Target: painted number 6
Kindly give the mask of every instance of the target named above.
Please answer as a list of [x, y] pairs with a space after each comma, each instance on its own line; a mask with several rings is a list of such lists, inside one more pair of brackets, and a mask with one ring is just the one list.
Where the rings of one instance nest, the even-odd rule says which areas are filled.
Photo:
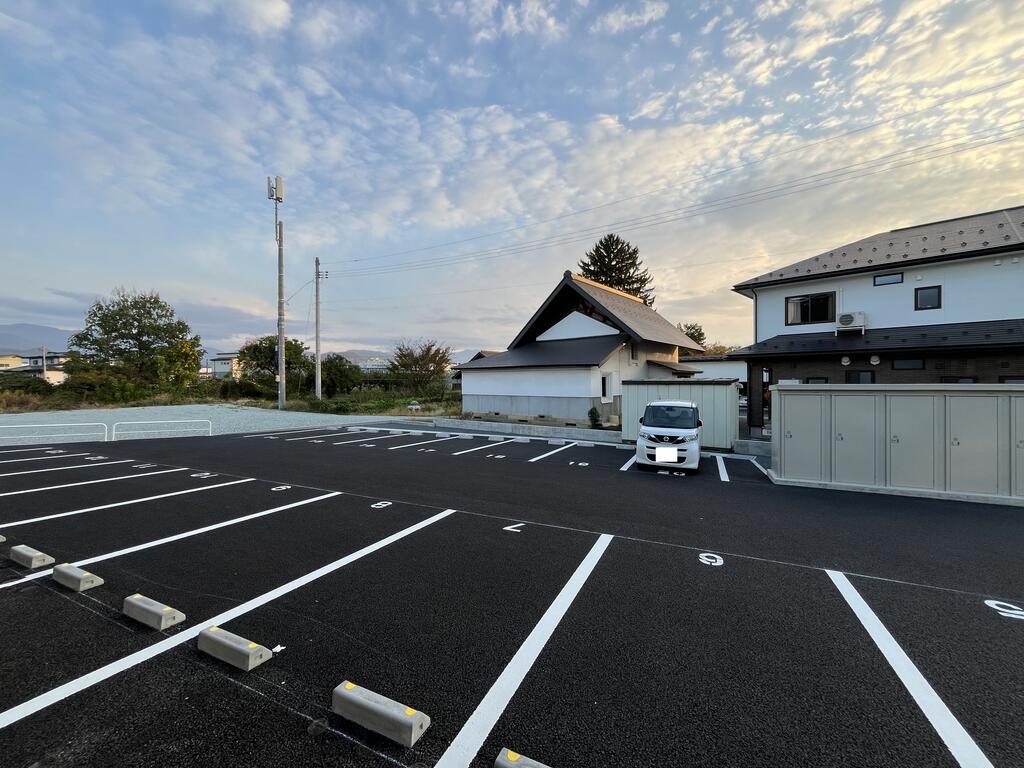
[[985, 600], [985, 605], [995, 610], [1003, 617], [1024, 620], [1024, 608], [1008, 603], [996, 600]]
[[724, 559], [719, 555], [711, 553], [701, 553], [698, 558], [701, 563], [712, 566], [722, 566], [724, 563]]

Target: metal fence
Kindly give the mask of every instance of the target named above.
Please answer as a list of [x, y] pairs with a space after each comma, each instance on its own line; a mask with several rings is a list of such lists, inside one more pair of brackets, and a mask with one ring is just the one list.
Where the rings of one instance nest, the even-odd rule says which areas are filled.
[[[98, 422], [82, 422], [78, 423], [0, 425], [0, 444], [4, 444], [8, 441], [46, 441], [62, 442], [85, 441], [93, 442], [100, 441], [106, 442], [109, 438], [109, 428], [106, 424]], [[10, 430], [37, 430], [33, 433], [21, 435], [13, 434]]]
[[[114, 423], [110, 437], [111, 441], [122, 439], [141, 439], [147, 436], [159, 435], [164, 436], [175, 434], [183, 436], [189, 434], [196, 436], [212, 436], [212, 421], [203, 419], [186, 420], [130, 421]], [[153, 428], [148, 425], [184, 425], [191, 424], [197, 425], [189, 427], [175, 426], [169, 428]]]

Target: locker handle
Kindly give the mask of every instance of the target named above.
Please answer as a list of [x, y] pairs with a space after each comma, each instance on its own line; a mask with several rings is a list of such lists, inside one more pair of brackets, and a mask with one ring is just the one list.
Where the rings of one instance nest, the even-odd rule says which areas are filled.
[[955, 447], [960, 445], [960, 440], [956, 437], [954, 437], [951, 442], [951, 445]]
[[787, 438], [792, 438], [792, 432], [788, 430], [786, 430], [784, 436]]
[[837, 433], [836, 436], [836, 441], [843, 441], [844, 439], [842, 433]]
[[900, 441], [899, 436], [897, 435], [892, 435], [890, 439], [892, 444], [893, 443], [899, 443]]

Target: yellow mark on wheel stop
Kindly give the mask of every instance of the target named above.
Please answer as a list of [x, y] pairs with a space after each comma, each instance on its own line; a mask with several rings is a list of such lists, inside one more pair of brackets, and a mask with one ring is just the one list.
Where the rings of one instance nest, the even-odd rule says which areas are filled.
[[517, 753], [507, 749], [507, 757], [510, 762], [515, 762], [520, 759], [521, 755]]
[[407, 707], [405, 711], [406, 716], [411, 716], [416, 714], [416, 710], [412, 708]]
[[355, 684], [350, 682], [346, 682], [344, 687], [348, 690], [354, 689], [356, 686]]
[[249, 649], [253, 649], [257, 647], [257, 643], [253, 642], [248, 643], [248, 647]]

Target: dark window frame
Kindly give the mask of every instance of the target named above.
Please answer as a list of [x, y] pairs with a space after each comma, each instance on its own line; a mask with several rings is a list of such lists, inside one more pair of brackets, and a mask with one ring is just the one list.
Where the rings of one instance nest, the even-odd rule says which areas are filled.
[[608, 375], [606, 374], [601, 376], [601, 395], [602, 399], [609, 397], [607, 393], [608, 389]]
[[[893, 358], [891, 362], [891, 370], [925, 370], [925, 359], [921, 358]], [[920, 365], [906, 366], [908, 365], [898, 366], [897, 363], [920, 363]]]
[[[873, 277], [873, 285], [876, 287], [891, 285], [902, 284], [904, 281], [904, 273], [902, 272], [894, 272], [875, 275]], [[886, 278], [888, 277], [898, 277], [898, 280], [894, 280], [882, 282], [878, 282], [880, 278]]]
[[805, 384], [829, 384], [829, 377], [825, 376], [813, 376], [811, 377], [806, 377], [804, 381]]
[[[933, 285], [931, 286], [923, 286], [915, 288], [914, 301], [914, 307], [915, 311], [928, 311], [942, 308], [942, 285]], [[934, 306], [924, 307], [920, 306], [920, 301], [921, 291], [937, 290], [937, 304]]]
[[978, 376], [961, 376], [952, 375], [948, 376], [940, 376], [940, 383], [954, 384], [959, 383], [978, 383]]
[[[806, 325], [828, 323], [834, 323], [836, 316], [836, 291], [827, 291], [811, 294], [801, 294], [785, 297], [784, 306], [785, 326]], [[809, 301], [822, 296], [826, 296], [830, 297], [830, 312], [828, 318], [820, 320], [812, 320], [791, 322], [789, 310], [790, 302], [794, 300], [801, 300], [805, 299]]]
[[[875, 372], [874, 370], [865, 370], [861, 369], [855, 370], [850, 370], [848, 369], [844, 371], [845, 377], [845, 383], [850, 384], [872, 384], [876, 383]], [[849, 381], [851, 374], [868, 374], [871, 380], [867, 382], [859, 382]]]
[[1015, 383], [1024, 384], [1024, 375], [1005, 375], [999, 377], [999, 383]]

